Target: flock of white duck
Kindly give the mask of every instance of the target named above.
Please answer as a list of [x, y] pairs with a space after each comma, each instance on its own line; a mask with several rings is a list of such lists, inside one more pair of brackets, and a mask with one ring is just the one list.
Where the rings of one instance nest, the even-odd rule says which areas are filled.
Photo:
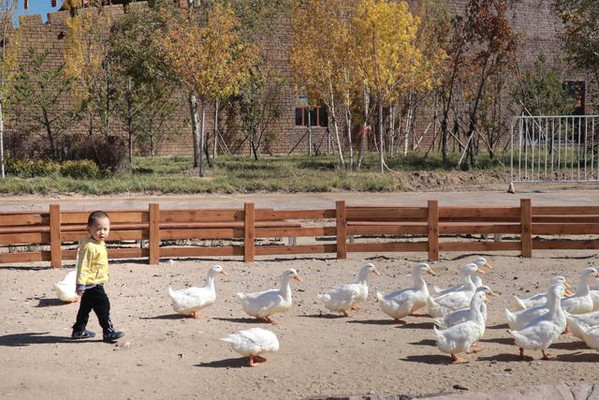
[[[481, 350], [474, 345], [484, 335], [486, 327], [488, 296], [497, 296], [482, 280], [479, 275], [492, 268], [482, 256], [463, 267], [460, 284], [444, 289], [433, 286], [434, 296], [430, 293], [423, 274], [436, 275], [428, 263], [419, 263], [412, 268], [413, 287], [402, 289], [386, 295], [377, 291], [376, 296], [382, 311], [399, 323], [406, 323], [401, 319], [407, 316], [432, 317], [435, 325], [433, 329], [438, 349], [449, 354], [452, 362], [464, 362], [459, 353], [474, 353]], [[590, 289], [599, 279], [597, 268], [589, 267], [582, 270], [576, 292], [570, 296], [569, 291], [570, 287], [563, 276], [555, 276], [551, 278], [547, 292], [537, 294], [527, 299], [514, 298], [516, 311], [505, 310], [508, 325], [522, 356], [525, 350], [541, 350], [544, 359], [548, 359], [547, 349], [561, 334], [568, 331], [585, 342], [590, 347], [599, 351], [599, 290]], [[282, 273], [279, 288], [252, 293], [238, 293], [243, 310], [249, 315], [264, 322], [273, 323], [271, 315], [289, 310], [292, 306], [291, 281], [303, 282], [295, 269], [288, 269]], [[316, 296], [327, 309], [347, 317], [350, 310], [359, 310], [360, 303], [368, 297], [368, 278], [371, 273], [381, 275], [372, 263], [368, 263], [360, 269], [358, 281], [334, 287]], [[178, 290], [168, 289], [173, 309], [178, 313], [199, 319], [199, 311], [216, 301], [215, 278], [218, 274], [228, 275], [219, 264], [209, 269], [204, 286]], [[221, 340], [230, 343], [232, 349], [249, 358], [249, 366], [265, 361], [260, 354], [279, 350], [278, 337], [271, 331], [261, 328], [252, 328], [231, 334]], [[65, 302], [77, 301], [75, 290], [75, 271], [70, 271], [62, 281], [53, 284], [59, 299]], [[426, 308], [428, 314], [414, 312]]]

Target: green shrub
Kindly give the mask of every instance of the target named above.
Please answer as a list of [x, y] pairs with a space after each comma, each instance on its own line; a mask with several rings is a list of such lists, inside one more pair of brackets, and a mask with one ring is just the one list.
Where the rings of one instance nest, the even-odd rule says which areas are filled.
[[60, 168], [60, 172], [62, 176], [69, 177], [77, 179], [92, 179], [98, 177], [100, 174], [100, 169], [93, 161], [89, 160], [76, 160], [72, 161], [67, 161], [62, 164]]
[[60, 170], [60, 165], [56, 162], [49, 160], [32, 160], [8, 159], [6, 165], [6, 172], [11, 175], [22, 177], [41, 177], [57, 175]]

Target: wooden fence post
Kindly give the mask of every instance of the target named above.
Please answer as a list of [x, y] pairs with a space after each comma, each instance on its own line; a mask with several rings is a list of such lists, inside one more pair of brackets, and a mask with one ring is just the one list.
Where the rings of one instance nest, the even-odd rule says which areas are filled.
[[50, 238], [50, 247], [51, 259], [50, 263], [51, 267], [56, 268], [61, 268], [62, 264], [61, 234], [61, 221], [60, 206], [57, 204], [51, 204], [49, 207]]
[[245, 203], [244, 206], [244, 262], [254, 262], [255, 256], [255, 210], [254, 203]]
[[520, 203], [521, 213], [521, 253], [522, 257], [532, 258], [532, 212], [531, 199], [521, 199]]
[[150, 203], [149, 206], [149, 265], [158, 265], [160, 257], [160, 211], [158, 203]]
[[433, 261], [438, 261], [439, 257], [439, 221], [438, 200], [429, 200], [428, 203], [428, 260], [432, 262]]
[[346, 228], [346, 212], [345, 201], [336, 201], [336, 220], [337, 258], [340, 259], [346, 259], [347, 255]]

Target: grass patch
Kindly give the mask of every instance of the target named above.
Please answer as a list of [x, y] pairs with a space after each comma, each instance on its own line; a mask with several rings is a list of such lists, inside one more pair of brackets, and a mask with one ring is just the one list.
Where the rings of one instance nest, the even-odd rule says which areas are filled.
[[[199, 178], [191, 157], [139, 157], [134, 159], [132, 173], [118, 176], [78, 179], [57, 175], [26, 178], [9, 175], [0, 181], [0, 194], [22, 194], [61, 195], [74, 193], [92, 195], [105, 195], [126, 193], [153, 194], [241, 193], [264, 192], [323, 192], [344, 191], [387, 192], [405, 189], [404, 181], [409, 174], [417, 176], [421, 171], [437, 171], [441, 173], [456, 169], [460, 154], [451, 154], [449, 168], [443, 168], [440, 156], [432, 153], [425, 158], [422, 153], [411, 153], [406, 156], [387, 157], [386, 161], [391, 172], [379, 173], [378, 154], [368, 153], [360, 171], [349, 171], [340, 167], [336, 155], [312, 157], [301, 155], [292, 155], [265, 157], [257, 161], [248, 157], [234, 156], [218, 156], [207, 169], [207, 177]], [[499, 154], [494, 160], [487, 154], [482, 154], [473, 169], [507, 171], [509, 166], [509, 154]], [[498, 160], [504, 162], [503, 167]]]

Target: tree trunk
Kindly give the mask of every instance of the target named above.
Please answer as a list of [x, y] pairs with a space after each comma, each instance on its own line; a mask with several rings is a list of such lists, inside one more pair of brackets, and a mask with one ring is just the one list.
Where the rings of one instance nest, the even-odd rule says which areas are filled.
[[379, 98], [378, 111], [378, 116], [379, 122], [378, 120], [379, 132], [379, 162], [380, 172], [383, 173], [385, 164], [384, 155], [385, 148], [384, 143], [384, 138], [383, 115], [383, 106], [382, 99]]
[[352, 132], [351, 134], [352, 127], [351, 110], [349, 106], [347, 106], [345, 114], [346, 118], [346, 126], [347, 136], [349, 148], [349, 167], [352, 171], [354, 168], [354, 153], [352, 137]]
[[0, 174], [1, 178], [5, 178], [5, 168], [4, 147], [4, 129], [3, 106], [3, 99], [0, 99]]
[[199, 143], [199, 147], [198, 151], [199, 155], [198, 160], [199, 174], [200, 178], [205, 176], [204, 154], [205, 140], [205, 116], [206, 102], [203, 100], [200, 101], [201, 111], [201, 115]]
[[346, 167], [344, 157], [343, 150], [340, 139], [338, 123], [336, 115], [335, 104], [335, 98], [333, 93], [332, 84], [331, 80], [329, 80], [330, 100], [329, 107], [331, 118], [333, 122], [335, 134], [336, 143], [339, 156], [340, 165], [344, 168]]
[[199, 145], [200, 137], [198, 126], [199, 127], [198, 105], [196, 95], [190, 92], [188, 96], [188, 101], [190, 112], [191, 121], [192, 129], [192, 133], [194, 156], [194, 163], [193, 167], [196, 168], [199, 166], [199, 159], [200, 149]]

